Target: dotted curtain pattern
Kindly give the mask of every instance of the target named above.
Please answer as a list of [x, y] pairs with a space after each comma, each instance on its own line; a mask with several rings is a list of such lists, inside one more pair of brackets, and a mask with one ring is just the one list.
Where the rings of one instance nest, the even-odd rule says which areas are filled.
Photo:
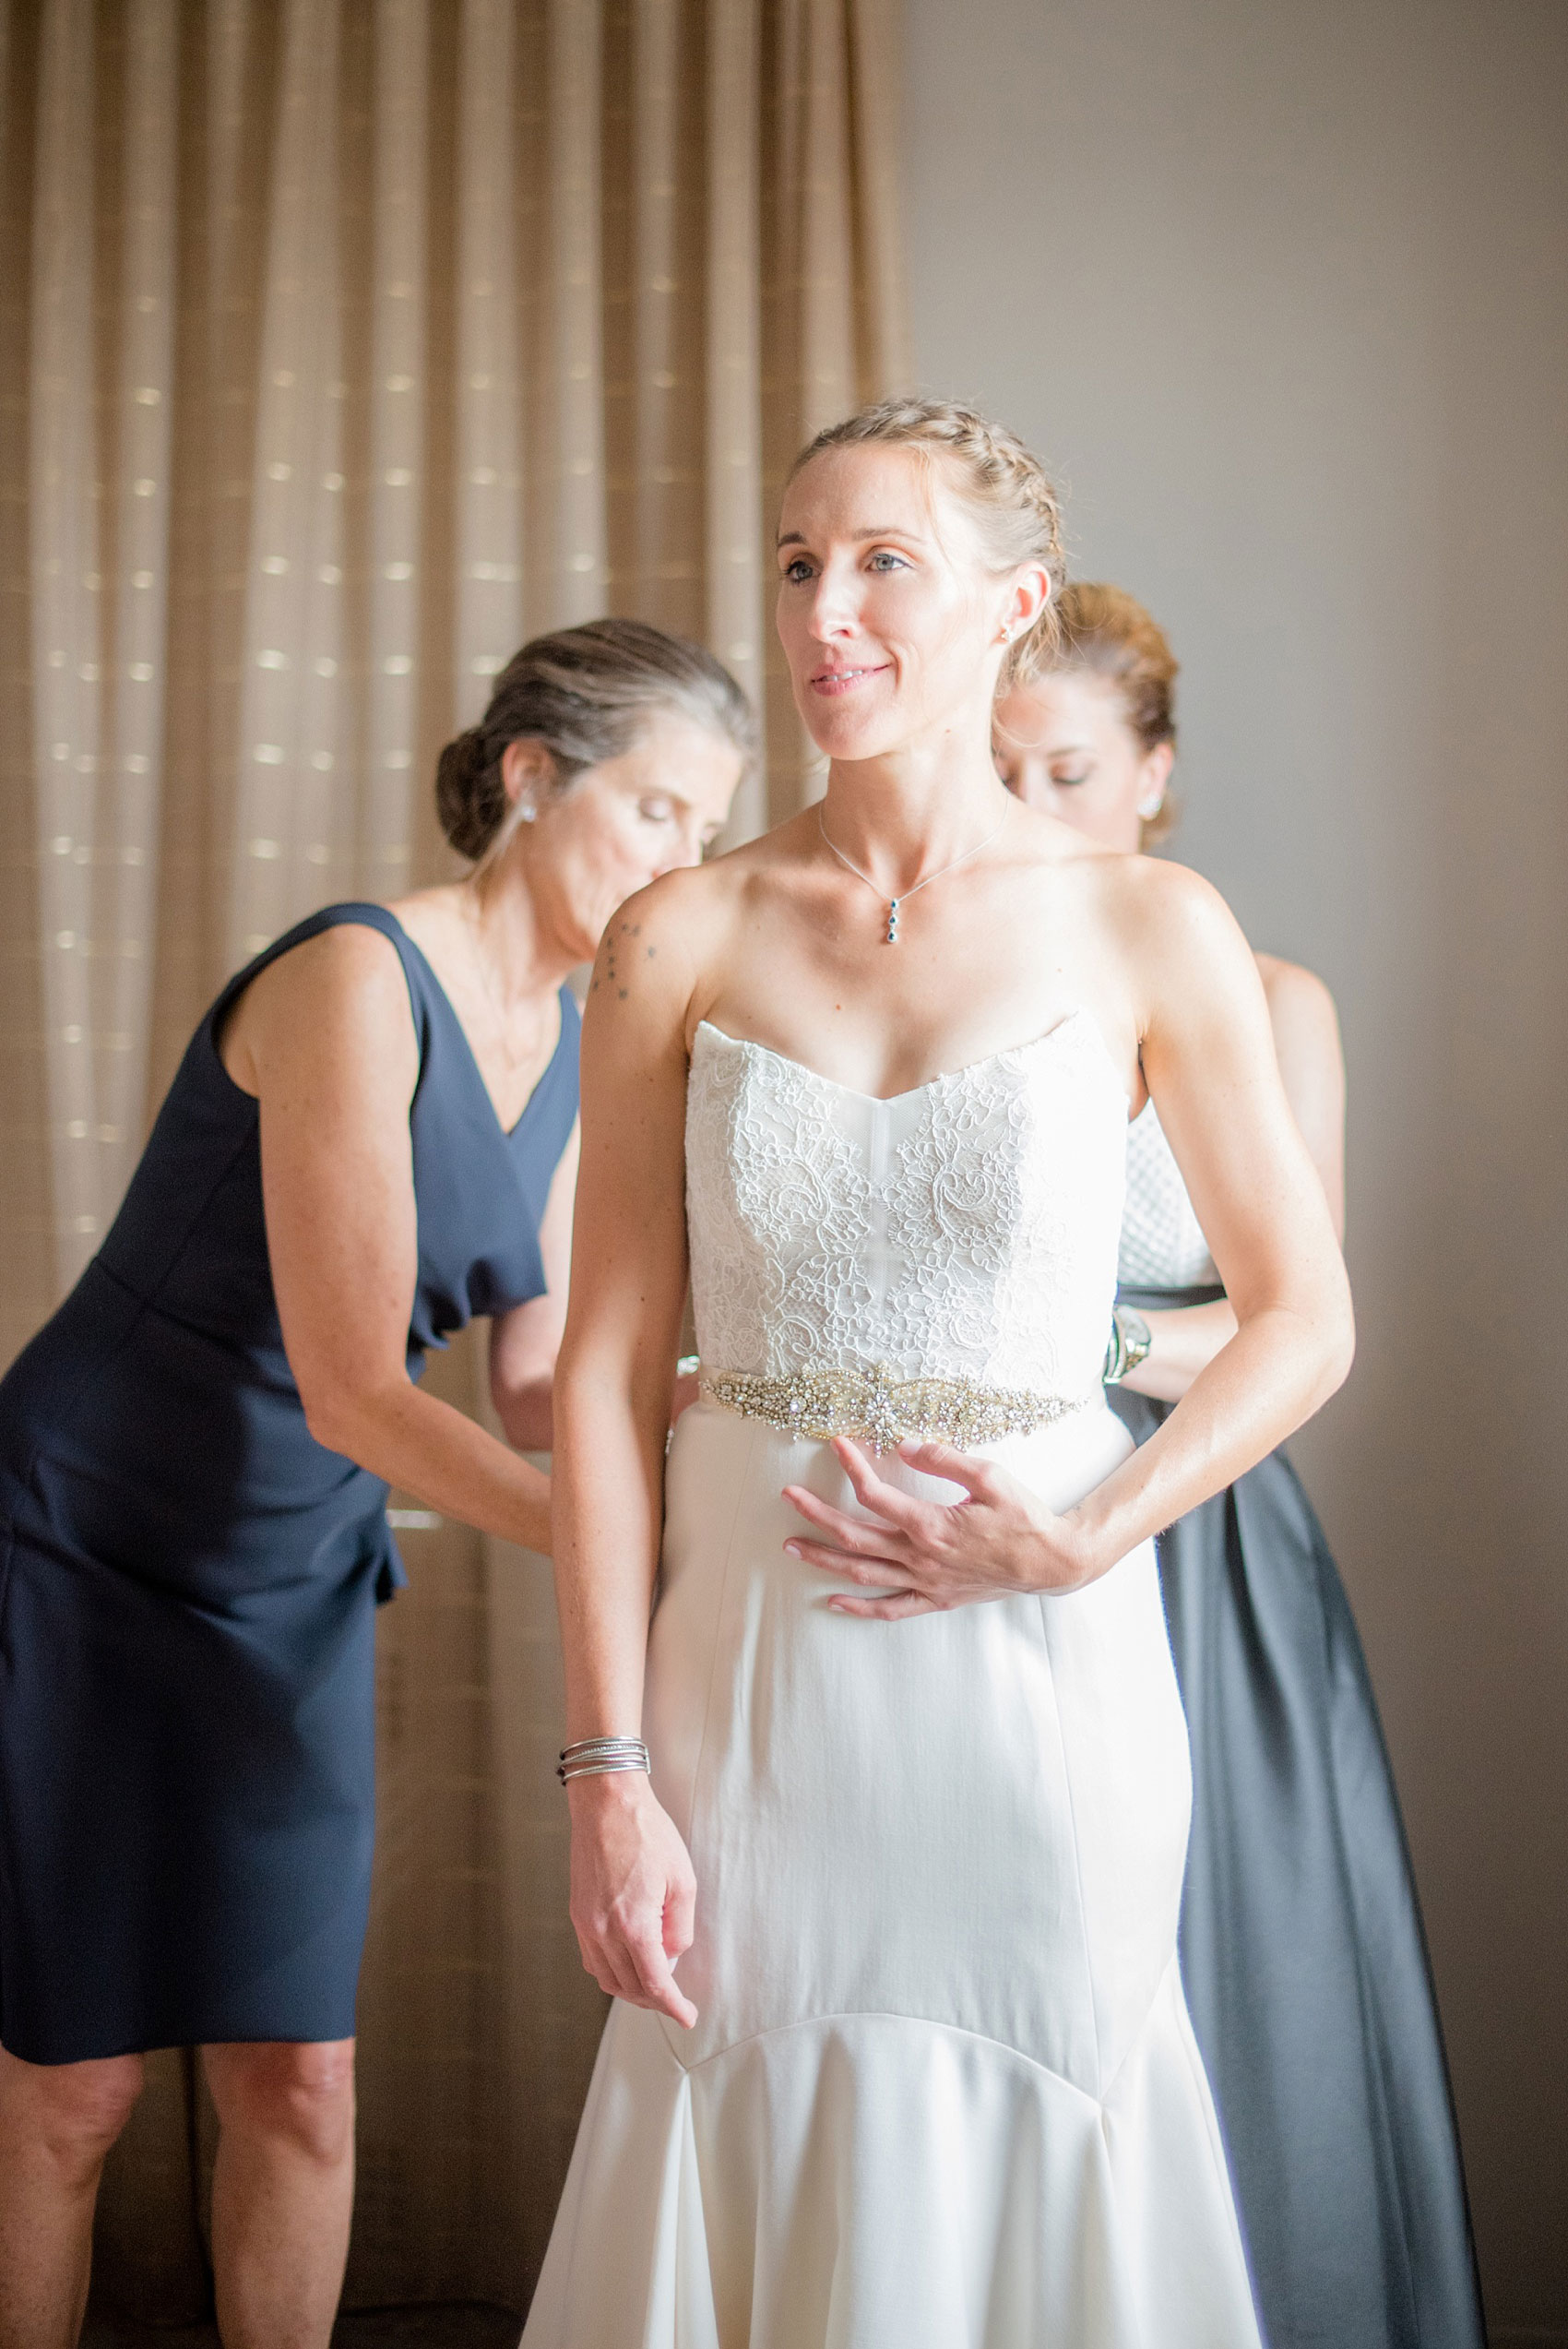
[[[230, 971], [314, 906], [350, 894], [387, 898], [450, 871], [430, 805], [435, 755], [526, 635], [606, 610], [637, 614], [709, 642], [765, 709], [768, 755], [732, 825], [743, 839], [817, 790], [771, 644], [767, 544], [784, 469], [802, 438], [837, 411], [905, 381], [897, 253], [896, 0], [0, 0], [0, 1030], [7, 1112], [0, 1126], [0, 1361], [27, 1339], [100, 1243], [192, 1027]], [[413, 1582], [379, 1628], [379, 1865], [361, 2007], [361, 2176], [349, 2304], [439, 2297], [526, 2305], [558, 2192], [601, 2017], [564, 1919], [564, 1815], [550, 1771], [561, 1703], [547, 1568], [410, 1507], [400, 1531]], [[96, 2291], [109, 2310], [179, 2322], [202, 2314], [210, 2123], [188, 2057], [161, 2056], [102, 2197]], [[480, 1413], [479, 1347], [457, 1347], [432, 1371], [442, 1391]]]

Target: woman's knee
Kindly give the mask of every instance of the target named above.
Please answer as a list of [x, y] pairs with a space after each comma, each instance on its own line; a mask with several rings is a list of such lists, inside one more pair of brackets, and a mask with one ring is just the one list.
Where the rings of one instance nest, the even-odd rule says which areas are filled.
[[6, 2111], [6, 2132], [41, 2148], [52, 2163], [64, 2171], [93, 2173], [124, 2130], [141, 2092], [145, 2076], [144, 2057], [137, 2054], [58, 2065], [35, 2066], [0, 2049], [0, 2100]]
[[354, 2118], [354, 2042], [350, 2040], [329, 2043], [260, 2043], [209, 2046], [204, 2052], [208, 2076], [221, 2127], [226, 2130], [287, 2142], [312, 2160], [329, 2165], [342, 2159], [351, 2148]]

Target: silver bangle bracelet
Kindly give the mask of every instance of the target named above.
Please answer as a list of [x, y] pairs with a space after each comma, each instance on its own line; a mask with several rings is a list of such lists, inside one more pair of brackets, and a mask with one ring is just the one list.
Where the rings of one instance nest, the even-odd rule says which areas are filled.
[[649, 1772], [650, 1759], [647, 1744], [639, 1738], [602, 1737], [576, 1741], [560, 1751], [556, 1774], [564, 1784], [575, 1777], [630, 1771]]
[[649, 1774], [650, 1765], [647, 1759], [624, 1758], [559, 1766], [556, 1774], [564, 1785], [583, 1776], [633, 1772]]

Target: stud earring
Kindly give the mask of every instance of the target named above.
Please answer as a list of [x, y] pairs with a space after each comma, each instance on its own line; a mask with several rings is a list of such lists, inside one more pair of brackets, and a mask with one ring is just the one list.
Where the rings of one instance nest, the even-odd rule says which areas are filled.
[[536, 805], [530, 800], [524, 800], [519, 803], [518, 816], [521, 822], [531, 823], [537, 819], [538, 810]]

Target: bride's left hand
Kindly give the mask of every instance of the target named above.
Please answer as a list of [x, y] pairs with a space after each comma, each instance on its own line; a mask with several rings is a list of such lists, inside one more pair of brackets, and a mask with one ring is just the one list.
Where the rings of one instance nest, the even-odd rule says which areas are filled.
[[849, 1515], [799, 1485], [784, 1487], [784, 1498], [818, 1531], [816, 1537], [796, 1537], [783, 1544], [787, 1552], [811, 1565], [866, 1587], [868, 1596], [836, 1593], [827, 1604], [837, 1612], [891, 1621], [1010, 1595], [1069, 1592], [1095, 1576], [1084, 1529], [1051, 1510], [1003, 1469], [939, 1443], [901, 1442], [897, 1455], [910, 1469], [962, 1486], [965, 1497], [952, 1504], [919, 1499], [884, 1480], [857, 1444], [837, 1437], [832, 1446], [869, 1520]]

